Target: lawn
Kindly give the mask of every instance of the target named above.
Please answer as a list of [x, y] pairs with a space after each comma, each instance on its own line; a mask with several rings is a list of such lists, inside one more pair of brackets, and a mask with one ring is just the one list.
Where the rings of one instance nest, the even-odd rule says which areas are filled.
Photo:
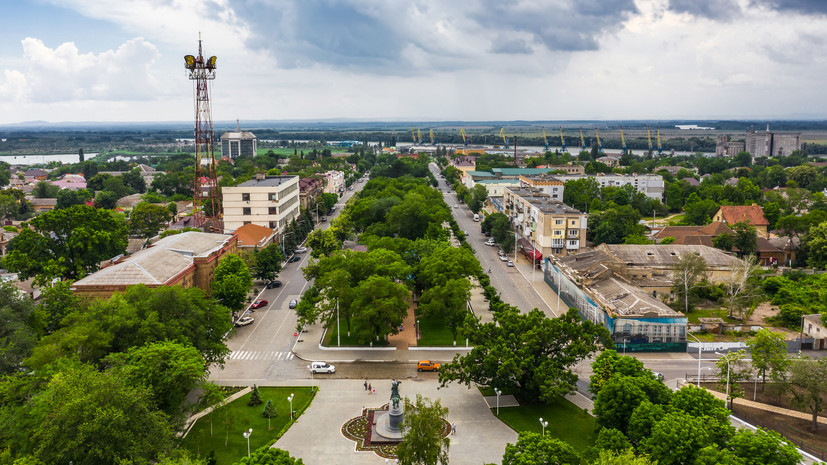
[[[294, 148], [265, 148], [257, 147], [257, 155], [264, 155], [268, 152], [272, 150], [276, 154], [282, 156], [292, 156], [294, 153]], [[312, 148], [310, 149], [304, 149], [305, 152], [309, 152]], [[316, 149], [321, 151], [323, 149]], [[301, 150], [298, 151], [301, 152]]]
[[717, 309], [696, 309], [692, 310], [687, 314], [688, 322], [691, 323], [699, 323], [699, 318], [722, 318], [725, 322], [737, 324], [742, 322], [739, 320], [728, 317], [728, 310], [723, 308], [719, 308]]
[[[247, 405], [251, 394], [249, 393], [233, 402], [214, 411], [198, 420], [182, 443], [184, 447], [204, 458], [214, 450], [218, 465], [231, 465], [247, 454], [247, 441], [241, 433], [253, 428], [249, 443], [251, 451], [274, 442], [290, 421], [290, 404], [287, 399], [290, 394], [294, 394], [292, 406], [298, 417], [308, 407], [312, 399], [311, 389], [306, 387], [258, 387], [263, 404], [253, 407]], [[267, 428], [267, 419], [261, 415], [268, 398], [272, 400], [277, 412], [277, 416], [270, 418], [270, 429]], [[228, 435], [227, 418], [230, 422]], [[227, 446], [224, 441], [228, 438]]]
[[[352, 327], [351, 336], [348, 336], [346, 322], [342, 321], [340, 322], [341, 330], [341, 346], [358, 347], [369, 347], [369, 344], [362, 344], [358, 342], [355, 336], [355, 328]], [[324, 338], [322, 344], [328, 347], [333, 347], [337, 346], [339, 342], [337, 339], [337, 326], [335, 320], [328, 327]], [[374, 341], [373, 347], [387, 347], [387, 341], [383, 339], [379, 341]]]
[[[560, 398], [551, 404], [525, 404], [518, 407], [500, 408], [499, 418], [516, 432], [527, 431], [541, 433], [540, 417], [549, 423], [544, 432], [555, 438], [565, 441], [580, 452], [594, 445], [596, 424], [595, 419], [564, 398]], [[496, 415], [496, 407], [491, 410]]]
[[432, 316], [417, 315], [417, 319], [421, 328], [421, 337], [417, 343], [418, 346], [424, 347], [447, 346], [453, 346], [453, 334], [449, 328], [444, 323], [440, 318]]

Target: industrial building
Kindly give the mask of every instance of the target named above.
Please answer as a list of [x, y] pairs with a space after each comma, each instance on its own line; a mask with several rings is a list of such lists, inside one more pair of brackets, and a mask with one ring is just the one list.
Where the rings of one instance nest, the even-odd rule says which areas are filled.
[[760, 133], [750, 129], [746, 134], [746, 149], [754, 158], [761, 157], [785, 157], [791, 155], [793, 152], [801, 149], [801, 133], [791, 133], [771, 132], [768, 124], [765, 133]]

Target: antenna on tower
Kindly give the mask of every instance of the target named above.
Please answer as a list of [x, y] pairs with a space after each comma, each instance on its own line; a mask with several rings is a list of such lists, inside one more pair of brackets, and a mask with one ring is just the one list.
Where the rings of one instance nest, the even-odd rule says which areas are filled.
[[188, 78], [193, 81], [193, 85], [195, 109], [195, 159], [193, 185], [193, 226], [216, 232], [223, 232], [223, 224], [219, 199], [220, 194], [217, 179], [217, 168], [214, 150], [214, 138], [210, 104], [208, 81], [215, 80], [216, 56], [205, 59], [202, 52], [201, 35], [199, 31], [198, 50], [198, 56], [188, 55], [184, 57]]

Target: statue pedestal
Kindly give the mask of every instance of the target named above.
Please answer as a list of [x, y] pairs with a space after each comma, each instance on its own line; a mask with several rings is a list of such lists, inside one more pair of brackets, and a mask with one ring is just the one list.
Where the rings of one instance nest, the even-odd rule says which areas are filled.
[[374, 416], [374, 421], [371, 427], [371, 442], [378, 443], [397, 443], [402, 441], [402, 433], [399, 427], [403, 415], [403, 411], [401, 407], [391, 407], [389, 411], [377, 412]]

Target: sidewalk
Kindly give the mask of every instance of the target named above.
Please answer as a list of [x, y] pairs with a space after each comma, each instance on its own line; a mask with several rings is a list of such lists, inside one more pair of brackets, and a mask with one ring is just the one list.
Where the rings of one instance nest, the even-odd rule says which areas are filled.
[[521, 254], [517, 254], [517, 262], [514, 262], [515, 267], [525, 280], [534, 290], [548, 308], [547, 316], [551, 317], [558, 317], [563, 314], [568, 310], [565, 303], [558, 299], [557, 295], [551, 287], [544, 281], [544, 272], [540, 269], [533, 269], [534, 264]]

